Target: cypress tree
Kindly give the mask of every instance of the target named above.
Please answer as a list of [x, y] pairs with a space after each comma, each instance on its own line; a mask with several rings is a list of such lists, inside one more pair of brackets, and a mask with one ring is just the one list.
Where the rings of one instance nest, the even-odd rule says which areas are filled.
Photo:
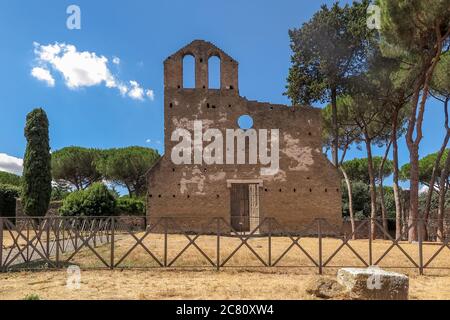
[[37, 108], [28, 114], [26, 119], [25, 134], [27, 141], [26, 151], [24, 158], [23, 181], [23, 188], [22, 201], [24, 213], [30, 216], [44, 216], [48, 209], [51, 196], [51, 192], [52, 188], [51, 183], [52, 179], [51, 172], [51, 157], [49, 143], [49, 138], [48, 129], [49, 125], [47, 115], [43, 109]]

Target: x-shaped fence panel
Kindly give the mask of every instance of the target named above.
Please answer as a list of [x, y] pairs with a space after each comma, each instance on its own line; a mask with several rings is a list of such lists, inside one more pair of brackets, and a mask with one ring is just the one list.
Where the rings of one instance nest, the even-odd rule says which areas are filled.
[[[65, 249], [69, 256], [60, 260], [65, 265], [69, 264], [74, 258], [78, 254], [84, 249], [89, 249], [102, 264], [109, 268], [113, 267], [105, 258], [101, 256], [99, 252], [96, 248], [98, 243], [108, 242], [103, 239], [103, 233], [108, 230], [108, 226], [111, 225], [111, 230], [113, 230], [113, 216], [108, 218], [95, 218], [83, 221], [80, 230], [78, 227], [72, 228], [68, 234], [68, 239], [72, 245], [70, 250]], [[68, 227], [72, 225], [69, 220], [62, 219], [57, 232], [58, 237], [57, 238], [58, 243], [62, 242], [59, 237], [59, 230], [66, 231]], [[57, 260], [59, 263], [59, 243], [57, 246]]]
[[[234, 228], [229, 222], [222, 218], [221, 217], [220, 221], [225, 227], [229, 229], [229, 235], [236, 238], [240, 240], [240, 244], [232, 250], [231, 254], [227, 255], [222, 262], [218, 264], [218, 268], [225, 267], [228, 262], [236, 255], [239, 250], [245, 246], [251, 252], [253, 256], [257, 258], [262, 265], [263, 266], [267, 267], [268, 265], [264, 259], [256, 251], [249, 243], [249, 239], [251, 239], [262, 227], [268, 220], [267, 218], [262, 220], [254, 229], [249, 231], [248, 234], [239, 231]], [[218, 262], [221, 260], [218, 258]], [[220, 253], [218, 251], [218, 256]]]
[[151, 234], [153, 230], [162, 224], [163, 218], [159, 218], [153, 225], [149, 227], [141, 237], [136, 236], [136, 232], [134, 232], [128, 228], [125, 228], [127, 235], [131, 235], [135, 242], [130, 249], [125, 252], [118, 260], [118, 262], [114, 262], [115, 258], [112, 253], [111, 264], [114, 267], [119, 267], [122, 263], [135, 249], [139, 247], [139, 246], [143, 248], [146, 252], [160, 267], [164, 266], [160, 259], [158, 259], [154, 253], [145, 245], [143, 241]]
[[[287, 237], [291, 242], [287, 248], [285, 248], [279, 256], [275, 258], [275, 260], [272, 264], [272, 258], [270, 253], [269, 258], [269, 266], [275, 267], [281, 263], [279, 262], [288, 255], [294, 248], [298, 248], [316, 267], [320, 267], [320, 262], [313, 258], [311, 253], [306, 249], [299, 243], [302, 238], [308, 235], [313, 231], [317, 231], [316, 226], [317, 225], [316, 221], [313, 221], [307, 225], [304, 229], [300, 230], [298, 233], [294, 233], [290, 232], [274, 218], [271, 217], [269, 227], [269, 238], [274, 230], [275, 229], [278, 236]], [[319, 252], [319, 260], [321, 256]]]
[[[339, 236], [340, 232], [336, 227], [328, 223], [328, 221], [324, 219], [317, 220], [318, 228], [320, 231], [319, 235], [319, 239], [323, 238], [322, 237], [322, 226], [327, 226], [336, 236], [341, 242], [339, 246], [331, 253], [331, 255], [326, 258], [324, 263], [320, 265], [319, 273], [322, 273], [323, 268], [328, 266], [337, 255], [340, 252], [346, 247], [350, 250], [356, 259], [362, 262], [364, 266], [368, 267], [371, 263], [371, 254], [369, 253], [369, 261], [363, 258], [358, 251], [354, 249], [352, 245], [350, 245], [350, 240], [352, 240], [357, 233], [369, 224], [369, 220], [367, 220], [362, 223], [352, 231], [350, 235], [345, 235], [342, 237]], [[370, 244], [369, 246], [369, 250], [370, 252]]]
[[[197, 267], [212, 267], [218, 270], [227, 267], [250, 267], [248, 260], [252, 259], [258, 262], [258, 267], [282, 267], [289, 255], [288, 267], [313, 267], [321, 274], [325, 268], [335, 268], [336, 258], [344, 249], [351, 252], [351, 257], [346, 257], [347, 266], [362, 265], [366, 267], [383, 263], [396, 247], [400, 254], [390, 261], [402, 257], [421, 274], [441, 255], [446, 248], [450, 250], [450, 239], [441, 234], [437, 235], [434, 245], [437, 249], [424, 260], [424, 248], [430, 253], [430, 243], [424, 243], [424, 230], [430, 229], [421, 219], [408, 226], [395, 238], [378, 219], [367, 219], [361, 222], [350, 233], [324, 219], [315, 219], [299, 230], [293, 230], [273, 217], [265, 217], [245, 232], [236, 229], [229, 219], [222, 217], [204, 218], [200, 221], [195, 218], [162, 217], [149, 220], [145, 217], [112, 217], [71, 217], [19, 218], [14, 225], [14, 219], [0, 217], [0, 271], [6, 271], [13, 267], [24, 268], [32, 268], [34, 262], [38, 262], [50, 268], [59, 268], [72, 263], [83, 265], [83, 258], [92, 260], [110, 269], [127, 267], [126, 261], [134, 259], [134, 253], [139, 250], [144, 252], [144, 261], [137, 261], [136, 265], [150, 263], [162, 268], [171, 268], [184, 266]], [[403, 241], [414, 227], [418, 236], [413, 244]], [[450, 261], [444, 261], [439, 267], [450, 268]], [[139, 222], [131, 227], [127, 219], [133, 219]], [[375, 232], [384, 240], [375, 240], [373, 236]], [[355, 239], [357, 235], [365, 234], [364, 239]], [[243, 252], [247, 253], [243, 261], [240, 257]], [[332, 242], [333, 246], [327, 246], [325, 251], [324, 245]], [[237, 265], [232, 265], [231, 260], [237, 260]], [[295, 252], [302, 257], [292, 257]], [[402, 268], [405, 266], [393, 265], [392, 267]], [[377, 250], [372, 249], [376, 244]]]
[[[443, 222], [444, 221], [432, 221], [432, 223], [428, 224], [428, 234], [430, 234], [429, 229], [435, 229], [435, 237], [437, 241], [435, 242], [438, 246], [438, 249], [424, 262], [423, 267], [424, 268], [430, 268], [432, 263], [432, 262], [436, 261], [436, 259], [444, 254], [445, 249], [449, 249], [450, 251], [450, 237], [443, 232], [443, 230], [439, 230], [442, 228]], [[441, 225], [441, 228], [439, 228], [439, 225]]]
[[421, 270], [422, 268], [421, 266], [422, 262], [417, 262], [412, 258], [410, 254], [408, 254], [400, 242], [403, 237], [407, 235], [411, 228], [413, 228], [413, 225], [408, 226], [403, 232], [401, 232], [399, 237], [397, 238], [392, 237], [384, 228], [379, 222], [375, 220], [374, 222], [377, 230], [381, 231], [384, 236], [388, 238], [391, 242], [390, 246], [383, 252], [379, 258], [375, 261], [374, 265], [378, 265], [389, 253], [394, 247], [398, 248], [401, 252], [411, 263], [415, 267]]
[[[56, 266], [50, 259], [50, 235], [49, 230], [51, 221], [47, 219], [40, 221], [37, 217], [36, 220], [29, 220], [17, 227], [13, 224], [11, 219], [2, 219], [1, 225], [2, 241], [4, 238], [6, 233], [12, 241], [12, 245], [6, 246], [2, 242], [0, 266], [4, 270], [16, 264], [19, 265], [23, 265], [29, 263], [37, 257], [42, 261], [52, 266]], [[45, 243], [43, 243], [43, 235], [46, 230], [46, 236]], [[3, 251], [5, 251], [5, 255], [3, 255]]]
[[[52, 268], [56, 268], [61, 264], [65, 264], [69, 263], [76, 253], [85, 248], [89, 248], [96, 254], [94, 247], [104, 242], [104, 238], [103, 234], [109, 232], [109, 226], [105, 221], [112, 218], [103, 218], [87, 219], [56, 217], [34, 218], [23, 218], [17, 219], [16, 224], [12, 223], [15, 219], [0, 217], [0, 269], [4, 271], [14, 268], [32, 268], [35, 264], [40, 266], [44, 265]], [[60, 257], [64, 253], [70, 254], [70, 257], [65, 260]]]

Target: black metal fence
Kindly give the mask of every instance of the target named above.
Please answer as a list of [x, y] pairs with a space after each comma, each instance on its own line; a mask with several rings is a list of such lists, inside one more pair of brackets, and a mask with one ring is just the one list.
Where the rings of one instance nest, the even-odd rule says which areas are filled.
[[[322, 274], [326, 268], [347, 267], [366, 267], [374, 265], [389, 268], [417, 270], [419, 274], [424, 274], [424, 269], [450, 270], [450, 252], [449, 239], [443, 234], [434, 231], [436, 223], [418, 220], [415, 225], [417, 229], [417, 240], [411, 243], [404, 241], [413, 225], [403, 229], [401, 235], [396, 238], [383, 225], [381, 221], [368, 219], [359, 222], [353, 232], [331, 224], [326, 219], [316, 219], [301, 230], [290, 230], [289, 224], [283, 225], [274, 218], [265, 218], [257, 223], [253, 222], [243, 230], [224, 218], [185, 218], [163, 217], [148, 220], [144, 217], [66, 217], [22, 218], [16, 219], [0, 217], [0, 271], [49, 268], [62, 268], [74, 264], [84, 268], [128, 268], [211, 267], [217, 270], [228, 267], [290, 267], [311, 268]], [[366, 239], [355, 239], [357, 234], [367, 234]]]

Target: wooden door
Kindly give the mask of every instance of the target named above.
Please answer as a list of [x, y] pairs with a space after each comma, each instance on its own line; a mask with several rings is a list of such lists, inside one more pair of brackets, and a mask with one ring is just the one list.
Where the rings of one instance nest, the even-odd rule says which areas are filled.
[[245, 232], [249, 231], [250, 226], [249, 219], [249, 188], [248, 184], [231, 184], [231, 205], [230, 203], [231, 210], [231, 225], [234, 230], [241, 232]]

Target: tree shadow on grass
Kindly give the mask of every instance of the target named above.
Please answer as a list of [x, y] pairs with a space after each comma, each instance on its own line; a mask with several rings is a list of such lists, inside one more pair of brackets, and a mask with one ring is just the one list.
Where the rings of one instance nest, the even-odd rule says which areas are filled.
[[58, 263], [58, 267], [56, 267], [56, 261], [51, 261], [51, 263], [48, 262], [50, 261], [38, 260], [34, 260], [36, 261], [27, 262], [16, 264], [12, 266], [7, 267], [4, 271], [9, 272], [14, 272], [31, 271], [35, 272], [36, 271], [42, 271], [57, 270], [66, 269], [70, 266], [73, 266], [78, 264], [67, 262], [60, 262]]

